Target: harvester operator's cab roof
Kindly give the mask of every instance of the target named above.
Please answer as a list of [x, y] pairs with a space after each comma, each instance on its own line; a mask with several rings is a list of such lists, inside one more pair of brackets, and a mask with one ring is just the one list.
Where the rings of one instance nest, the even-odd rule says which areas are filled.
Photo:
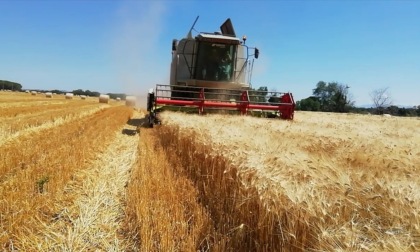
[[240, 43], [240, 39], [235, 37], [226, 36], [222, 34], [214, 33], [201, 33], [196, 36], [196, 40], [205, 42], [216, 43], [228, 44], [235, 45], [239, 45]]

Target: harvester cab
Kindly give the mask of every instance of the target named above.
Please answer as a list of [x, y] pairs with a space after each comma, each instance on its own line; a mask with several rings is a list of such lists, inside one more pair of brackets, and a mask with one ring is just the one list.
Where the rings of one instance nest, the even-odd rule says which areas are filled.
[[170, 69], [170, 85], [157, 84], [155, 89], [150, 89], [148, 95], [147, 108], [149, 112], [149, 125], [159, 124], [158, 113], [163, 110], [179, 110], [189, 112], [205, 113], [227, 111], [231, 114], [235, 111], [243, 114], [273, 115], [284, 119], [293, 119], [295, 104], [291, 93], [271, 92], [264, 92], [252, 90], [251, 81], [254, 60], [259, 57], [259, 49], [247, 46], [245, 35], [241, 40], [236, 35], [231, 20], [227, 19], [220, 27], [220, 32], [209, 33], [200, 31], [194, 38], [191, 33], [198, 19], [197, 17], [186, 37], [179, 41], [175, 39], [172, 42], [172, 60]]

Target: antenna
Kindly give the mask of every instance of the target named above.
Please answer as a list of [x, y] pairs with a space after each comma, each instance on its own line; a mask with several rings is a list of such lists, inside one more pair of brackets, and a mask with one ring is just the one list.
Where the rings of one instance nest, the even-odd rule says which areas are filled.
[[199, 16], [197, 16], [194, 22], [187, 35], [188, 40], [189, 39], [192, 39], [192, 33], [191, 33], [196, 23], [199, 18]]

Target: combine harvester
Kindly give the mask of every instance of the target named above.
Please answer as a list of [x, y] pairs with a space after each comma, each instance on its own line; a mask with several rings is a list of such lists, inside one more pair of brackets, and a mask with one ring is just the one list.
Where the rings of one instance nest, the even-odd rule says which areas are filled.
[[147, 99], [148, 121], [151, 128], [155, 124], [161, 124], [157, 113], [166, 110], [190, 112], [202, 114], [216, 112], [248, 114], [286, 119], [293, 119], [295, 104], [292, 93], [257, 91], [252, 89], [250, 82], [254, 60], [259, 57], [259, 49], [250, 47], [245, 44], [246, 40], [245, 35], [241, 40], [237, 38], [230, 19], [226, 20], [220, 28], [221, 32], [208, 33], [202, 32], [193, 38], [192, 31], [199, 17], [197, 17], [186, 37], [178, 42], [175, 38], [172, 42], [172, 57], [170, 77], [170, 85], [164, 85], [158, 84], [154, 90], [150, 88]]

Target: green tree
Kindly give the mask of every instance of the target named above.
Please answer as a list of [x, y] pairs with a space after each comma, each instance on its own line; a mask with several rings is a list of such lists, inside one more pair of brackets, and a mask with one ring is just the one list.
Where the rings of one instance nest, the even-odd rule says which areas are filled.
[[320, 103], [318, 98], [313, 96], [303, 99], [297, 102], [297, 110], [310, 111], [319, 111], [320, 109]]
[[18, 83], [4, 80], [0, 80], [0, 89], [7, 90], [17, 91], [21, 91], [22, 89], [22, 85]]
[[85, 95], [85, 92], [81, 89], [76, 89], [78, 90], [74, 90], [71, 92], [75, 95]]
[[349, 112], [350, 108], [355, 104], [351, 100], [349, 92], [348, 93], [349, 86], [341, 84], [334, 82], [327, 83], [323, 81], [319, 81], [315, 89], [313, 89], [313, 95], [319, 99], [320, 107], [320, 111], [337, 112]]

